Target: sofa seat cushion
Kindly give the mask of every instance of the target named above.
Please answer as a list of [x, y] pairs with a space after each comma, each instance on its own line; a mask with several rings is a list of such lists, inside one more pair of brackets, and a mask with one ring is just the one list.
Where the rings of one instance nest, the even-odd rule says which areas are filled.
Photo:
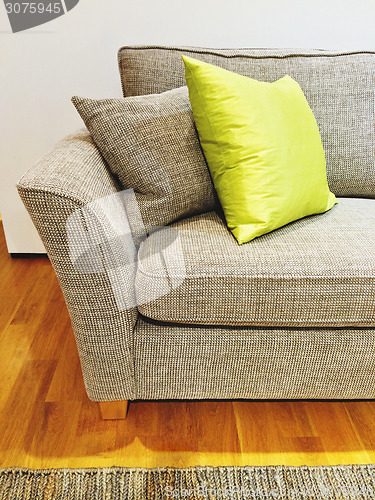
[[239, 246], [218, 214], [211, 212], [180, 221], [165, 229], [152, 234], [140, 246], [136, 285], [137, 304], [140, 313], [154, 320], [192, 324], [225, 325], [345, 327], [375, 327], [375, 199], [340, 198], [338, 204], [329, 212], [300, 220], [243, 245]]

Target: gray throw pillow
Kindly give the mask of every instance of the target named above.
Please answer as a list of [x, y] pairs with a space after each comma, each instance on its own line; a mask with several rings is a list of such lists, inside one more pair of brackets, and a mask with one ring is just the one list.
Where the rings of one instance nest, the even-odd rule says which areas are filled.
[[189, 100], [187, 87], [182, 87], [159, 94], [122, 98], [96, 100], [87, 98], [73, 97], [72, 101], [82, 118], [110, 169], [119, 179], [124, 189], [133, 188], [135, 192], [143, 222], [146, 228], [168, 224], [178, 219], [213, 210], [216, 205], [215, 193], [207, 166], [200, 145]]

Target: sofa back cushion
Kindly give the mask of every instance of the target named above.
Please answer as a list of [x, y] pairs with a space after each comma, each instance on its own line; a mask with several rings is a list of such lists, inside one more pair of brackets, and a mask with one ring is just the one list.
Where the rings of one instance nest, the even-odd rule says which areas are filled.
[[272, 82], [288, 74], [299, 83], [317, 120], [326, 157], [328, 183], [332, 192], [339, 196], [353, 196], [375, 198], [375, 52], [340, 52], [316, 50], [268, 49], [210, 49], [185, 47], [122, 47], [118, 53], [121, 79], [124, 96], [131, 96], [162, 92], [185, 84], [182, 54], [207, 62], [258, 80]]

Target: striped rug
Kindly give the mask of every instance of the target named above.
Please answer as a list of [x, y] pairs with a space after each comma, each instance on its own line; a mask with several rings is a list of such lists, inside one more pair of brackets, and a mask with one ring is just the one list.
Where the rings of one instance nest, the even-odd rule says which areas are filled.
[[12, 469], [0, 469], [0, 500], [69, 499], [101, 500], [134, 499], [138, 500], [181, 499], [265, 499], [367, 499], [375, 498], [375, 465], [350, 465], [346, 466], [291, 467], [286, 466], [252, 467], [193, 467], [184, 469], [168, 468], [142, 469], [134, 468], [66, 469], [32, 470], [16, 468]]

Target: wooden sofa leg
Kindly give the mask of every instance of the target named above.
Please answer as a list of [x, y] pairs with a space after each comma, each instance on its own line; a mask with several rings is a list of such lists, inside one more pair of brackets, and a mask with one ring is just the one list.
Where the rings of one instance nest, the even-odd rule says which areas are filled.
[[117, 401], [103, 402], [99, 402], [99, 404], [101, 415], [103, 420], [109, 420], [126, 419], [127, 413], [128, 404], [128, 400], [123, 401]]

